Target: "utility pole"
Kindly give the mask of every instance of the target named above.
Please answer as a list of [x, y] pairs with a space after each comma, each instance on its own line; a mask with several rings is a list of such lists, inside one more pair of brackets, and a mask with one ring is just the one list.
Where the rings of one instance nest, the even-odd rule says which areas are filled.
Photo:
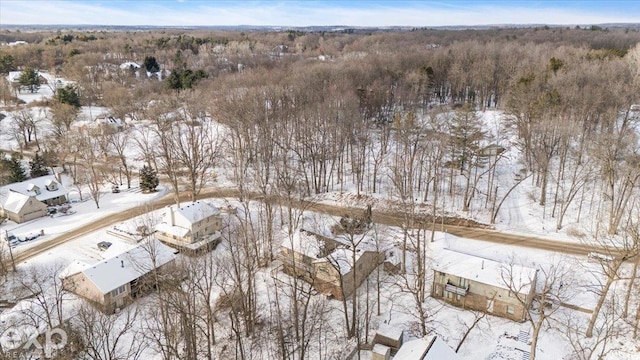
[[9, 250], [12, 266], [12, 268], [15, 273], [16, 269], [16, 268], [14, 259], [12, 251], [12, 247], [9, 241], [8, 231], [6, 229], [5, 232], [5, 239], [7, 243]]

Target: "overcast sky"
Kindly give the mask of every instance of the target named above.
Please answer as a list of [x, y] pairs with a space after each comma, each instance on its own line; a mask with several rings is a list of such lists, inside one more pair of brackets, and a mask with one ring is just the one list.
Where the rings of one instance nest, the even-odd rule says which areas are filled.
[[322, 25], [375, 26], [412, 26], [479, 25], [504, 24], [551, 24], [640, 23], [640, 0], [617, 1], [553, 1], [549, 0], [531, 1], [368, 1], [362, 0], [340, 1], [242, 1], [168, 0], [161, 1], [141, 0], [59, 0], [0, 0], [0, 24], [29, 24], [144, 25], [177, 26], [260, 25], [303, 26]]

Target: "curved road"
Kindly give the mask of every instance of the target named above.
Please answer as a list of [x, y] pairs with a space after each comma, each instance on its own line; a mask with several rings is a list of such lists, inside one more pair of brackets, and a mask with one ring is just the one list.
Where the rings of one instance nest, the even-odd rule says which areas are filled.
[[[436, 230], [446, 232], [456, 236], [506, 245], [513, 245], [532, 248], [573, 255], [586, 255], [593, 251], [605, 253], [611, 253], [605, 249], [580, 243], [574, 243], [517, 234], [505, 233], [486, 228], [456, 225], [444, 223], [443, 225], [439, 219], [436, 223]], [[66, 242], [80, 237], [103, 228], [169, 205], [175, 202], [170, 194], [151, 203], [135, 207], [125, 211], [107, 216], [66, 233], [48, 240], [43, 241], [24, 251], [14, 255], [16, 263], [20, 263]], [[292, 206], [335, 216], [343, 216], [347, 214], [362, 214], [364, 209], [360, 208], [327, 204], [315, 202], [294, 200]], [[403, 213], [382, 211], [374, 209], [372, 212], [373, 222], [393, 226], [401, 226], [404, 221]], [[206, 189], [199, 195], [197, 199], [235, 197], [240, 194], [236, 188], [213, 188]], [[427, 224], [425, 228], [430, 230], [432, 222], [425, 217], [418, 217], [415, 222]], [[257, 193], [250, 194], [252, 199], [262, 199]], [[188, 201], [187, 193], [180, 196], [182, 201]], [[273, 202], [278, 199], [268, 199]]]

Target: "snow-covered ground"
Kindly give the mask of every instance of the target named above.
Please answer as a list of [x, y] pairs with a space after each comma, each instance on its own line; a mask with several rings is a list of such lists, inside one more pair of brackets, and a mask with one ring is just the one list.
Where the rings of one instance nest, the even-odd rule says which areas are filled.
[[80, 200], [80, 196], [76, 188], [70, 185], [67, 178], [65, 182], [69, 191], [68, 196], [71, 202], [71, 208], [68, 215], [56, 214], [52, 216], [39, 218], [20, 224], [9, 221], [0, 224], [0, 231], [3, 233], [7, 232], [22, 239], [29, 234], [40, 234], [42, 230], [45, 234], [31, 241], [18, 243], [13, 249], [14, 253], [19, 253], [43, 241], [63, 234], [111, 214], [115, 214], [134, 207], [145, 204], [166, 195], [166, 188], [159, 187], [157, 192], [144, 195], [138, 186], [138, 180], [134, 181], [131, 189], [126, 189], [126, 186], [122, 187], [120, 193], [112, 193], [107, 185], [103, 190], [99, 202], [100, 208], [98, 209], [88, 193], [87, 188], [83, 192], [83, 201]]
[[[577, 200], [570, 206], [562, 230], [556, 230], [556, 217], [551, 217], [552, 207], [538, 205], [538, 189], [531, 178], [524, 181], [509, 194], [499, 211], [495, 226], [500, 231], [579, 242], [595, 230], [597, 214], [586, 205], [579, 211]], [[597, 264], [584, 258], [559, 255], [543, 251], [458, 238], [449, 234], [437, 233], [435, 242], [429, 245], [431, 257], [437, 257], [438, 251], [447, 248], [503, 262], [513, 262], [536, 269], [559, 263], [576, 270], [572, 285], [574, 291], [567, 303], [587, 310], [594, 309], [596, 298], [591, 288], [603, 281]], [[121, 193], [113, 194], [105, 187], [98, 210], [85, 189], [83, 201], [79, 201], [79, 194], [70, 185], [73, 215], [45, 217], [22, 224], [6, 222], [0, 226], [0, 231], [9, 232], [19, 237], [43, 231], [45, 235], [35, 240], [17, 245], [14, 250], [18, 253], [39, 242], [81, 227], [100, 218], [150, 201], [166, 194], [165, 190], [152, 194], [142, 194], [135, 183], [131, 190], [121, 188]], [[517, 348], [523, 344], [512, 343], [522, 332], [531, 332], [528, 323], [521, 324], [488, 315], [465, 342], [459, 353], [464, 360], [514, 359], [522, 355]], [[132, 245], [101, 230], [68, 242], [39, 255], [20, 265], [22, 267], [58, 264], [66, 265], [75, 260], [94, 263], [128, 248]], [[523, 168], [513, 132], [504, 126], [504, 115], [498, 111], [479, 112], [489, 136], [487, 141], [507, 148], [496, 168], [496, 184], [500, 199], [516, 182], [516, 174]], [[348, 181], [332, 187], [330, 192], [314, 196], [314, 200], [341, 205], [366, 207], [370, 203], [375, 208], [398, 208], [398, 196], [394, 194], [389, 167], [390, 155], [380, 170], [377, 192], [365, 191], [366, 196], [358, 197], [354, 185]], [[400, 281], [397, 276], [385, 276], [381, 300], [382, 315], [372, 317], [372, 331], [382, 323], [400, 328], [410, 336], [416, 336], [415, 311], [412, 298], [397, 286]], [[460, 340], [465, 325], [473, 320], [474, 313], [446, 305], [429, 297], [426, 302], [430, 315], [429, 331], [440, 336], [454, 349]], [[542, 360], [564, 359], [570, 352], [570, 346], [562, 331], [552, 327], [541, 334], [537, 359]], [[489, 222], [491, 206], [479, 197], [473, 200], [471, 212], [461, 212], [459, 194], [436, 206], [439, 212]], [[629, 360], [638, 358], [638, 343], [628, 336], [620, 338], [622, 350], [606, 356], [608, 360]], [[9, 112], [3, 121], [0, 136], [0, 148], [8, 150], [19, 150], [18, 143], [8, 130], [14, 120]], [[216, 174], [218, 184], [233, 186], [232, 171], [222, 155], [212, 172]], [[272, 268], [259, 270], [260, 303], [268, 307]], [[108, 109], [96, 107], [82, 107], [78, 124], [90, 122], [98, 116], [108, 113]], [[53, 93], [51, 87], [44, 86], [35, 94], [23, 92], [17, 96], [27, 103], [51, 97]], [[39, 107], [28, 108], [42, 126], [42, 136], [49, 132], [47, 109]], [[340, 303], [332, 300], [331, 326], [342, 327]], [[135, 166], [141, 165], [139, 151], [132, 142], [125, 152]], [[401, 229], [384, 227], [384, 232], [391, 240], [399, 241], [402, 237]], [[127, 130], [134, 136], [142, 135], [145, 122], [140, 121]], [[100, 240], [114, 243], [108, 252], [101, 252], [96, 245]], [[569, 315], [584, 320], [587, 315], [574, 310], [563, 310]], [[426, 212], [431, 210], [430, 201], [422, 202], [419, 195], [416, 201]], [[614, 292], [622, 293], [625, 281], [621, 280], [614, 285]], [[335, 345], [337, 350], [345, 345], [343, 339], [336, 335]], [[224, 126], [215, 123], [215, 133], [224, 134]], [[488, 184], [483, 178], [477, 187], [486, 191]], [[594, 190], [585, 189], [583, 197], [590, 198]], [[215, 252], [224, 252], [226, 248], [223, 243]], [[460, 177], [456, 177], [454, 186], [461, 182]], [[629, 274], [629, 269], [625, 267], [622, 273]], [[367, 166], [371, 167], [372, 159], [368, 159]], [[220, 199], [219, 205], [227, 204]]]
[[[587, 309], [594, 309], [595, 295], [583, 289], [589, 286], [602, 281], [601, 277], [592, 275], [597, 272], [597, 264], [580, 257], [562, 256], [544, 251], [501, 245], [490, 244], [480, 241], [465, 239], [438, 232], [433, 243], [429, 243], [429, 258], [436, 258], [442, 249], [449, 249], [472, 254], [489, 259], [507, 263], [511, 262], [540, 269], [560, 262], [577, 270], [573, 285], [575, 290], [569, 303]], [[516, 339], [523, 334], [531, 332], [529, 324], [516, 322], [488, 315], [476, 327], [460, 349], [459, 356], [465, 360], [520, 360], [522, 353], [521, 349], [528, 350], [528, 345]], [[61, 268], [76, 260], [92, 264], [130, 249], [133, 244], [107, 233], [108, 228], [103, 229], [68, 242], [39, 255], [20, 265], [21, 268], [54, 266]], [[381, 324], [405, 331], [405, 340], [417, 337], [414, 299], [399, 286], [402, 282], [398, 275], [389, 275], [383, 272], [381, 294], [381, 316], [372, 316], [370, 338]], [[474, 313], [445, 304], [429, 297], [424, 305], [430, 315], [428, 325], [430, 333], [439, 335], [452, 349], [457, 346], [466, 328], [474, 319]], [[554, 360], [563, 359], [570, 354], [570, 346], [560, 330], [549, 328], [542, 332], [539, 339], [537, 360]], [[111, 196], [111, 200], [105, 200], [101, 211], [89, 206], [82, 209], [82, 218], [94, 219], [105, 213], [112, 213], [127, 207], [122, 204], [132, 204], [149, 199], [137, 198], [138, 194], [125, 192]], [[272, 267], [259, 269], [257, 275], [260, 298], [258, 302], [265, 305], [272, 301]], [[627, 360], [638, 358], [634, 348], [637, 344], [630, 342], [621, 346], [623, 350], [611, 354], [606, 359]], [[329, 324], [337, 329], [343, 327], [340, 301], [332, 300], [328, 302], [331, 309]], [[376, 229], [389, 242], [401, 243], [402, 229], [376, 225]], [[306, 212], [305, 218], [314, 220], [307, 223], [323, 226], [337, 222], [337, 218]], [[564, 314], [585, 320], [589, 316], [575, 310], [563, 309]], [[156, 218], [153, 212], [142, 217], [132, 219], [127, 223], [134, 224]], [[240, 204], [233, 200], [217, 199], [212, 202], [221, 207]], [[64, 232], [64, 226], [57, 227], [53, 224], [60, 218], [42, 219], [58, 232]], [[99, 241], [107, 241], [113, 244], [107, 251], [100, 251], [96, 246]], [[144, 311], [146, 299], [141, 299], [133, 305]], [[214, 252], [218, 253], [228, 251], [223, 242]], [[346, 344], [336, 337], [335, 349], [341, 348]], [[72, 305], [77, 306], [79, 300], [72, 297]], [[78, 223], [73, 225], [67, 224], [67, 231], [74, 226], [82, 226]], [[374, 287], [375, 279], [370, 279], [370, 287]], [[276, 275], [286, 280], [286, 275], [280, 273]], [[17, 316], [13, 311], [3, 316]], [[20, 303], [16, 309], [29, 305]], [[364, 284], [358, 291], [364, 292]], [[369, 354], [363, 354], [363, 358], [368, 358]], [[146, 353], [150, 358], [154, 354]]]

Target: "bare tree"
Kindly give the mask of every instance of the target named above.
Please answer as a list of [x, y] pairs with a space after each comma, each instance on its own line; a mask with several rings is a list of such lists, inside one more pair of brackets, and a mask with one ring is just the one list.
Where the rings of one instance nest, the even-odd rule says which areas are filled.
[[[592, 257], [597, 263], [599, 268], [598, 271], [601, 274], [594, 274], [599, 283], [593, 290], [598, 297], [598, 300], [592, 314], [587, 328], [585, 332], [585, 337], [591, 337], [599, 315], [602, 308], [608, 299], [610, 290], [615, 281], [620, 280], [620, 273], [622, 265], [628, 260], [633, 258], [640, 253], [640, 244], [639, 239], [634, 236], [632, 232], [628, 233], [626, 231], [621, 239], [612, 238], [607, 236], [603, 236], [593, 242], [595, 256]], [[604, 277], [603, 280], [600, 276]]]
[[455, 350], [456, 354], [459, 351], [465, 341], [474, 329], [479, 326], [480, 323], [486, 318], [487, 312], [481, 311], [472, 311], [474, 315], [473, 320], [468, 324], [464, 323], [463, 325], [466, 329]]
[[115, 314], [108, 315], [101, 312], [90, 304], [82, 303], [77, 309], [73, 322], [75, 329], [81, 337], [80, 339], [84, 347], [82, 358], [94, 360], [125, 360], [142, 358], [143, 352], [146, 348], [145, 338], [138, 333], [142, 330], [137, 327], [141, 313], [137, 306], [129, 306]]
[[619, 343], [614, 340], [626, 334], [625, 323], [620, 316], [619, 308], [614, 301], [609, 301], [603, 308], [599, 319], [593, 330], [593, 335], [590, 337], [586, 337], [584, 331], [586, 324], [585, 318], [575, 314], [567, 313], [564, 317], [559, 319], [560, 327], [560, 331], [565, 335], [569, 342], [573, 351], [571, 359], [581, 360], [604, 359], [607, 354], [619, 348]]
[[[549, 320], [554, 318], [560, 307], [571, 295], [570, 291], [572, 282], [572, 270], [566, 261], [562, 259], [555, 259], [550, 265], [540, 267], [534, 279], [524, 278], [524, 276], [512, 262], [502, 268], [502, 281], [524, 309], [533, 330], [531, 337], [530, 359], [535, 360], [539, 336], [544, 326], [550, 326]], [[530, 287], [535, 287], [535, 296], [532, 302], [528, 297]]]
[[115, 155], [120, 162], [120, 165], [118, 169], [118, 173], [124, 173], [127, 183], [127, 188], [130, 189], [131, 187], [132, 171], [132, 166], [127, 159], [127, 154], [126, 152], [131, 142], [130, 137], [129, 129], [125, 129], [124, 131], [120, 131], [110, 132], [106, 134], [106, 136], [108, 143], [115, 154]]
[[46, 325], [50, 330], [62, 324], [65, 320], [64, 313], [64, 305], [68, 295], [68, 290], [63, 288], [61, 280], [57, 275], [63, 270], [63, 265], [59, 263], [55, 263], [51, 265], [41, 266], [33, 266], [24, 270], [24, 274], [18, 278], [21, 290], [25, 293], [27, 297], [32, 297], [32, 306], [27, 308], [23, 311], [23, 315], [29, 318], [32, 326], [39, 328]]

